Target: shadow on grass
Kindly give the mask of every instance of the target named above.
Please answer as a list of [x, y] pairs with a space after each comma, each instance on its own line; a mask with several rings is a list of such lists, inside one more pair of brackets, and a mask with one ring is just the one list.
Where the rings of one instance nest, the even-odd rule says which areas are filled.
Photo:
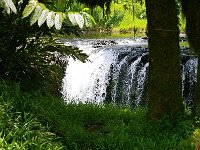
[[21, 92], [18, 86], [9, 86], [3, 82], [0, 86], [0, 92], [1, 100], [4, 102], [13, 104], [13, 111], [20, 112], [26, 112], [31, 114], [39, 120], [44, 125], [50, 127], [51, 132], [55, 133], [60, 138], [59, 141], [61, 141], [65, 147], [64, 149], [85, 149], [120, 150], [149, 150], [180, 149], [189, 150], [194, 149], [194, 140], [192, 136], [194, 128], [193, 121], [189, 115], [182, 116], [175, 121], [171, 121], [170, 118], [166, 117], [162, 119], [157, 123], [151, 124], [147, 122], [146, 117], [147, 108], [139, 108], [133, 109], [126, 107], [119, 107], [112, 105], [102, 105], [100, 106], [92, 104], [64, 104], [62, 99], [53, 97], [49, 94], [47, 94], [36, 92], [29, 93]]

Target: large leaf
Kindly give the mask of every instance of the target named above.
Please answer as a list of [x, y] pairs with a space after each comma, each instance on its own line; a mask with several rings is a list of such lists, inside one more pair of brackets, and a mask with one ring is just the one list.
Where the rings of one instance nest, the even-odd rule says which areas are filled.
[[10, 8], [8, 9], [10, 9], [15, 13], [17, 13], [17, 10], [12, 0], [3, 0], [6, 6]]
[[2, 6], [7, 13], [10, 14], [10, 9], [8, 5], [7, 4], [6, 2], [5, 4], [5, 0], [3, 0], [1, 3]]
[[55, 22], [55, 12], [52, 12], [52, 11], [48, 13], [46, 22], [48, 27], [50, 28], [53, 27], [53, 26]]
[[74, 26], [77, 25], [76, 19], [75, 18], [75, 14], [72, 12], [68, 12], [68, 15], [69, 19]]
[[57, 13], [59, 14], [56, 14], [55, 19], [55, 28], [58, 30], [60, 30], [62, 26], [63, 18], [62, 14], [61, 13]]
[[30, 0], [29, 3], [25, 8], [22, 14], [23, 17], [21, 18], [24, 18], [30, 15], [33, 11], [37, 5], [37, 1], [35, 0]]
[[77, 23], [80, 28], [83, 28], [84, 24], [84, 20], [83, 16], [79, 13], [75, 13], [74, 16], [75, 19]]
[[87, 27], [91, 27], [90, 28], [94, 25], [92, 24], [96, 24], [96, 23], [93, 17], [89, 14], [85, 12], [82, 12], [83, 17], [85, 22], [85, 26]]
[[41, 15], [38, 20], [38, 26], [40, 27], [46, 20], [47, 16], [49, 12], [49, 11], [50, 10], [46, 9], [44, 10], [43, 10]]
[[31, 16], [30, 20], [30, 24], [31, 26], [35, 23], [36, 23], [40, 16], [41, 16], [43, 10], [42, 7], [43, 6], [37, 5], [34, 11]]

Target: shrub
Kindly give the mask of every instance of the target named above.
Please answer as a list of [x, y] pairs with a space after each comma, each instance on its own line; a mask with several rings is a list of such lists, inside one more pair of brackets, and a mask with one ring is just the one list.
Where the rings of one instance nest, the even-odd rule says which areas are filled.
[[29, 19], [21, 19], [22, 9], [26, 3], [24, 2], [22, 3], [18, 3], [17, 8], [20, 13], [7, 15], [6, 13], [0, 13], [1, 22], [0, 23], [0, 69], [0, 77], [6, 80], [19, 83], [24, 89], [28, 90], [37, 89], [53, 91], [58, 94], [59, 85], [63, 75], [64, 69], [66, 66], [67, 61], [65, 56], [73, 57], [74, 59], [78, 59], [84, 62], [87, 58], [86, 54], [82, 53], [82, 51], [77, 49], [78, 48], [63, 46], [65, 45], [57, 40], [58, 34], [74, 34], [79, 35], [79, 28], [71, 26], [66, 23], [63, 26], [62, 30], [59, 32], [53, 29], [48, 29], [46, 25], [43, 25], [40, 29], [37, 25], [29, 26]]

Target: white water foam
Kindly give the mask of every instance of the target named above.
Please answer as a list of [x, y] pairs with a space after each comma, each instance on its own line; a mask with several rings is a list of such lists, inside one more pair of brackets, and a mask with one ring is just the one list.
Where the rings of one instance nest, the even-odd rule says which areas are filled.
[[[138, 41], [129, 40], [125, 40], [124, 42], [117, 41], [118, 45], [117, 45], [119, 49], [116, 51], [116, 46], [101, 46], [98, 48], [94, 48], [92, 44], [95, 40], [89, 42], [85, 40], [85, 41], [66, 42], [66, 45], [73, 45], [77, 46], [81, 49], [87, 54], [89, 55], [89, 62], [83, 63], [79, 61], [75, 61], [70, 57], [63, 81], [63, 87], [62, 92], [65, 102], [69, 103], [74, 102], [78, 103], [80, 102], [84, 103], [89, 102], [100, 104], [105, 100], [106, 94], [106, 89], [109, 82], [110, 69], [111, 65], [117, 65], [114, 66], [115, 70], [114, 78], [118, 79], [117, 78], [120, 71], [121, 64], [128, 63], [126, 57], [117, 64], [116, 63], [120, 52], [130, 52], [133, 50], [129, 47], [133, 45], [137, 46], [140, 45]], [[129, 68], [130, 73], [127, 77], [132, 77], [129, 79], [127, 78], [127, 83], [124, 87], [125, 96], [123, 97], [124, 101], [130, 101], [130, 97], [129, 97], [131, 89], [131, 85], [130, 85], [129, 81], [131, 82], [134, 75], [136, 71], [135, 67], [140, 63], [141, 57], [140, 57], [130, 65]], [[115, 89], [112, 93], [112, 101], [115, 101]], [[122, 48], [128, 43], [129, 46], [128, 48]]]

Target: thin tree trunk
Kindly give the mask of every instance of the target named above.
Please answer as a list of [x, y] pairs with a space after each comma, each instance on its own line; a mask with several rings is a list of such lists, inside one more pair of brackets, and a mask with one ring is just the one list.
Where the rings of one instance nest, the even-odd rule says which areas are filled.
[[146, 8], [148, 25], [149, 53], [149, 68], [148, 89], [149, 103], [148, 105], [149, 109], [148, 114], [148, 118], [153, 121], [159, 119], [165, 115], [171, 115], [173, 116], [183, 112], [182, 91], [181, 79], [180, 60], [179, 37], [179, 30], [177, 26], [178, 23], [176, 5], [175, 0], [146, 0]]

